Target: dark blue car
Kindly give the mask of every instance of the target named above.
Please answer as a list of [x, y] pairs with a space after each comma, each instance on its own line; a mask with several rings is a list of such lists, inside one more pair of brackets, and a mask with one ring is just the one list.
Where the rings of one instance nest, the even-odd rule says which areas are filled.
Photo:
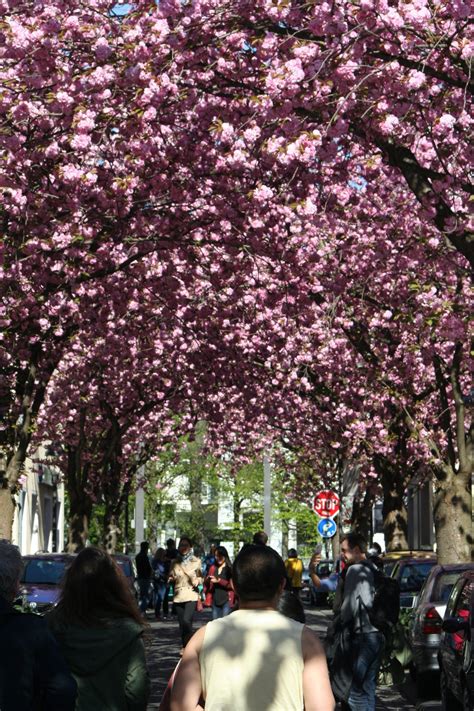
[[452, 590], [448, 603], [445, 617], [442, 624], [442, 631], [438, 658], [441, 674], [441, 690], [443, 711], [472, 711], [474, 707], [474, 565], [471, 565], [469, 570], [462, 574]]
[[41, 554], [23, 556], [24, 568], [20, 583], [22, 596], [31, 607], [39, 613], [43, 614], [50, 610], [56, 603], [60, 594], [60, 586], [66, 570], [74, 558], [72, 554], [41, 553]]

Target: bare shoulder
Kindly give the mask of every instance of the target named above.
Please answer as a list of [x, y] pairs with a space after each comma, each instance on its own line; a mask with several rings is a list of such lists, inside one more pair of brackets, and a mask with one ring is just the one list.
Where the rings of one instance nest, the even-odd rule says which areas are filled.
[[315, 656], [321, 655], [325, 656], [323, 646], [316, 633], [304, 624], [302, 635], [302, 647], [303, 657], [305, 660]]
[[186, 646], [185, 650], [183, 654], [183, 660], [191, 654], [199, 654], [203, 644], [206, 630], [206, 625], [198, 629], [193, 635]]

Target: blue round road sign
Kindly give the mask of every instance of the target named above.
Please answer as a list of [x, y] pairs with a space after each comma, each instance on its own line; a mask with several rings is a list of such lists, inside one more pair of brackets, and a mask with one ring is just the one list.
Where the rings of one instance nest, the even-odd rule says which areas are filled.
[[317, 528], [319, 534], [324, 538], [330, 538], [334, 536], [336, 532], [337, 528], [337, 524], [332, 518], [326, 518], [319, 521]]

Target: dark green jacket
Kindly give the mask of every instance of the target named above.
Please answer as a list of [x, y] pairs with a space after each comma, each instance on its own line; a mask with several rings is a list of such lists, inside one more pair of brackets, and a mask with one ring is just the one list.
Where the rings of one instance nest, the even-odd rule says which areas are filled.
[[52, 630], [59, 644], [67, 664], [78, 685], [78, 694], [75, 711], [145, 711], [150, 691], [150, 682], [146, 666], [144, 645], [142, 639], [142, 627], [133, 620], [126, 618], [109, 620], [106, 627], [84, 627], [62, 624], [53, 618], [50, 622]]
[[57, 643], [43, 618], [37, 615], [21, 613], [16, 610], [0, 595], [0, 710], [5, 711], [39, 711], [73, 711], [75, 707], [76, 691], [76, 684], [67, 667]]

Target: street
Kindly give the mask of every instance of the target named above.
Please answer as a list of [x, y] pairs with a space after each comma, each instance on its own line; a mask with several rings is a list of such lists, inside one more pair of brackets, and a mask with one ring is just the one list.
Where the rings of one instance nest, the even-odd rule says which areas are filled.
[[[179, 658], [180, 643], [177, 622], [173, 620], [161, 621], [155, 621], [150, 610], [148, 613], [150, 628], [146, 638], [147, 656], [152, 682], [152, 692], [148, 709], [158, 709], [164, 691], [169, 678]], [[438, 711], [442, 708], [440, 701], [427, 701], [416, 705], [415, 687], [407, 672], [405, 683], [400, 687], [379, 687], [377, 691], [377, 702], [376, 711], [431, 711]], [[306, 608], [307, 625], [321, 636], [325, 634], [326, 627], [332, 613], [328, 608]], [[210, 621], [210, 610], [205, 610], [195, 616], [195, 629]]]

